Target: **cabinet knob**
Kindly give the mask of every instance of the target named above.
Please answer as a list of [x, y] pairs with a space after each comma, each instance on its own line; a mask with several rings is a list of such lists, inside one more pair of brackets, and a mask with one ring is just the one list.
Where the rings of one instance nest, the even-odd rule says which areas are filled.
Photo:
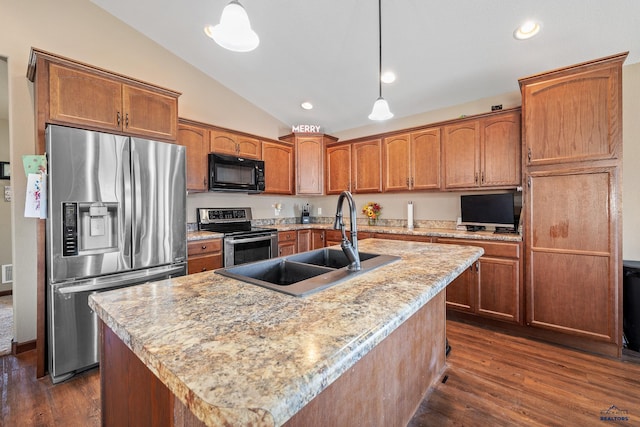
[[532, 155], [531, 150], [530, 148], [527, 149], [527, 154], [528, 160], [530, 163]]
[[117, 125], [120, 126], [121, 122], [121, 114], [119, 110], [117, 113]]
[[203, 250], [207, 249], [207, 246], [206, 245], [202, 245], [201, 248]]
[[206, 267], [203, 267], [201, 270], [201, 272], [203, 272], [207, 271]]
[[478, 173], [475, 173], [474, 177], [474, 181], [477, 185], [478, 181]]
[[125, 115], [125, 127], [128, 128], [129, 124], [129, 115], [127, 112]]
[[410, 187], [410, 183], [409, 178], [406, 178], [406, 185], [409, 189]]

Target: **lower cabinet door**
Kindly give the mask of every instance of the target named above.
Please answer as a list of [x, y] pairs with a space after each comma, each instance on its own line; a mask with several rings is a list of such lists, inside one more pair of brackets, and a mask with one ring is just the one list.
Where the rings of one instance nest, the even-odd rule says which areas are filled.
[[520, 302], [521, 283], [519, 273], [519, 260], [482, 257], [480, 261], [478, 297], [477, 300], [477, 313], [485, 316], [518, 323], [522, 321]]

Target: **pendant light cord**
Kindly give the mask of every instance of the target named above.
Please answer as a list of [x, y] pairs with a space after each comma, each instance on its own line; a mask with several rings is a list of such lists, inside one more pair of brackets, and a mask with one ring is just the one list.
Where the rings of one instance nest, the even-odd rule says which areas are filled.
[[381, 88], [382, 84], [381, 80], [382, 68], [382, 50], [381, 19], [381, 0], [379, 0], [379, 54], [379, 74], [378, 78], [379, 86], [379, 97], [382, 98], [382, 92]]

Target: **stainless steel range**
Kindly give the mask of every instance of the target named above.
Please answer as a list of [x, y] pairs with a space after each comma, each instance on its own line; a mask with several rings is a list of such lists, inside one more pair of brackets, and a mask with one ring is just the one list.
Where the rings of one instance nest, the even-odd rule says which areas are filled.
[[251, 226], [252, 215], [251, 208], [246, 207], [242, 208], [197, 208], [198, 229], [202, 231], [208, 231], [224, 233], [223, 245], [224, 263], [225, 267], [277, 257], [278, 251], [278, 234], [276, 229], [255, 227]]

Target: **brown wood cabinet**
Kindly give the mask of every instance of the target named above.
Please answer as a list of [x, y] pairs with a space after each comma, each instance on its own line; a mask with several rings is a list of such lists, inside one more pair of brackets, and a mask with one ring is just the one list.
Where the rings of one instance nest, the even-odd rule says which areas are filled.
[[214, 239], [206, 239], [188, 242], [187, 246], [188, 262], [188, 274], [214, 270], [223, 267], [222, 238], [216, 238]]
[[352, 176], [351, 180], [352, 186], [351, 191], [354, 193], [373, 193], [382, 191], [381, 166], [381, 139], [375, 139], [373, 140], [358, 142], [352, 144]]
[[482, 247], [485, 252], [481, 258], [447, 287], [447, 306], [454, 309], [472, 313], [485, 317], [516, 323], [522, 323], [523, 317], [523, 270], [521, 260], [522, 242], [512, 242], [486, 241], [448, 238], [437, 238], [437, 243], [466, 245]]
[[440, 188], [440, 155], [441, 151], [440, 128], [434, 128], [415, 132], [395, 135], [383, 139], [382, 148], [383, 165], [382, 169], [383, 183], [383, 191], [427, 190]]
[[311, 250], [311, 229], [307, 229], [303, 230], [297, 230], [297, 253], [306, 252]]
[[203, 192], [208, 190], [208, 160], [207, 156], [209, 151], [209, 131], [205, 126], [190, 122], [180, 119], [178, 127], [178, 138], [177, 143], [186, 147], [186, 168], [187, 190], [194, 192]]
[[444, 185], [445, 189], [504, 188], [511, 188], [521, 185], [520, 109], [516, 109], [450, 124], [443, 127], [443, 137]]
[[523, 159], [526, 182], [523, 195], [526, 253], [527, 324], [540, 329], [557, 333], [557, 341], [567, 340], [577, 347], [619, 357], [621, 353], [622, 296], [621, 223], [621, 159], [622, 155], [621, 124], [622, 112], [621, 93], [622, 65], [628, 53], [624, 53], [522, 79], [520, 83], [523, 97], [523, 146], [526, 152]]
[[49, 71], [49, 121], [55, 123], [68, 124], [96, 130], [100, 130], [173, 141], [177, 136], [177, 93], [132, 81], [128, 82], [120, 76], [112, 75], [79, 64], [69, 63], [59, 63], [52, 60], [48, 63]]
[[326, 167], [325, 180], [326, 194], [338, 194], [346, 190], [351, 191], [351, 144], [342, 144], [327, 147], [326, 152]]
[[262, 148], [260, 140], [254, 137], [241, 133], [216, 128], [210, 131], [210, 151], [222, 154], [232, 155], [245, 158], [260, 159]]
[[265, 163], [265, 193], [274, 194], [283, 194], [294, 195], [294, 148], [292, 144], [281, 142], [262, 141], [262, 158]]
[[324, 195], [325, 150], [325, 144], [338, 141], [337, 139], [331, 136], [323, 134], [299, 134], [294, 133], [279, 138], [294, 144], [295, 148], [296, 194], [305, 195]]
[[278, 256], [285, 256], [295, 254], [297, 251], [297, 232], [294, 230], [290, 231], [282, 231], [278, 233]]
[[311, 249], [319, 249], [325, 247], [325, 230], [313, 229], [311, 231]]

